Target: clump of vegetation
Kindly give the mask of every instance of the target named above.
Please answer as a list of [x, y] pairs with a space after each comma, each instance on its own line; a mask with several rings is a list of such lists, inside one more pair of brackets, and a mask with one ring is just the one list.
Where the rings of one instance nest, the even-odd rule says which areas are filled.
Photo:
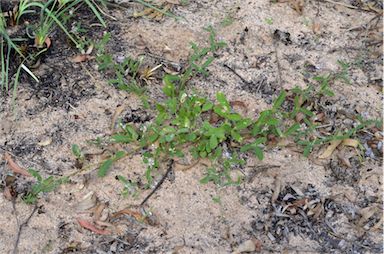
[[[332, 81], [339, 79], [347, 81], [347, 64], [341, 63], [341, 72], [315, 77], [314, 81], [319, 83], [316, 89], [312, 85], [305, 89], [295, 88], [290, 91], [281, 91], [270, 109], [261, 112], [257, 119], [247, 118], [236, 112], [224, 94], [220, 92], [216, 94], [216, 100], [212, 101], [189, 90], [187, 86], [189, 80], [198, 75], [208, 76], [208, 67], [214, 60], [213, 53], [225, 46], [224, 42], [216, 40], [216, 36], [213, 28], [209, 26], [209, 47], [201, 47], [196, 44], [191, 43], [193, 52], [184, 71], [178, 75], [164, 75], [163, 80], [163, 92], [166, 98], [163, 102], [152, 102], [151, 106], [156, 109], [157, 115], [153, 121], [139, 126], [128, 124], [121, 124], [118, 132], [98, 143], [123, 145], [124, 149], [113, 152], [112, 156], [101, 163], [98, 172], [98, 176], [105, 176], [115, 162], [134, 153], [141, 153], [144, 162], [147, 166], [145, 177], [147, 181], [147, 187], [151, 186], [153, 179], [153, 175], [165, 161], [187, 157], [191, 157], [196, 163], [205, 158], [209, 160], [206, 175], [201, 179], [201, 183], [213, 182], [222, 186], [240, 184], [241, 176], [233, 177], [232, 170], [245, 165], [244, 154], [251, 153], [260, 160], [264, 159], [263, 151], [267, 144], [277, 143], [277, 140], [290, 139], [302, 146], [304, 156], [308, 156], [316, 146], [322, 145], [334, 140], [343, 140], [354, 136], [359, 131], [373, 123], [365, 120], [348, 131], [342, 132], [336, 130], [328, 135], [319, 135], [316, 131], [320, 123], [316, 122], [315, 110], [311, 104], [314, 98], [319, 98], [323, 96], [335, 96], [330, 87]], [[127, 58], [120, 64], [113, 63], [111, 56], [103, 52], [98, 57], [99, 66], [101, 70], [111, 69], [116, 77], [108, 81], [120, 89], [137, 93], [140, 97], [145, 95], [145, 86], [140, 86], [140, 93], [134, 88], [138, 85], [137, 74], [141, 61]], [[128, 193], [133, 189], [132, 183], [122, 177], [118, 178], [125, 186], [124, 193]], [[104, 38], [103, 45], [108, 41]]]

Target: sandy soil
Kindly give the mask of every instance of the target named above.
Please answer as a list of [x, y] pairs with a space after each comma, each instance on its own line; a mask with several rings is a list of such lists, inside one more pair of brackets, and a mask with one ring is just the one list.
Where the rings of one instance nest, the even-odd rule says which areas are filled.
[[[131, 217], [122, 219], [119, 233], [105, 236], [95, 234], [79, 226], [77, 218], [89, 219], [92, 212], [78, 211], [78, 204], [86, 194], [93, 192], [99, 204], [105, 204], [104, 214], [112, 214], [125, 208], [135, 209], [150, 190], [141, 190], [137, 198], [121, 196], [122, 186], [116, 178], [117, 174], [132, 179], [141, 179], [145, 169], [140, 156], [134, 156], [116, 164], [106, 178], [98, 178], [95, 170], [79, 174], [53, 192], [42, 196], [32, 217], [21, 233], [17, 253], [231, 253], [242, 243], [250, 239], [260, 245], [258, 251], [265, 253], [382, 253], [382, 149], [359, 161], [353, 149], [342, 151], [351, 155], [352, 169], [343, 168], [336, 156], [319, 162], [318, 156], [326, 147], [317, 148], [308, 159], [296, 147], [278, 148], [267, 148], [263, 162], [247, 157], [247, 164], [243, 169], [246, 180], [238, 186], [219, 188], [211, 184], [203, 185], [199, 183], [206, 169], [202, 164], [185, 171], [175, 168], [173, 181], [166, 180], [162, 186], [148, 202], [145, 209], [152, 214], [152, 222], [138, 222]], [[371, 40], [382, 36], [381, 18], [377, 29], [366, 29], [378, 13], [349, 8], [325, 1], [306, 1], [301, 14], [293, 8], [295, 0], [284, 3], [271, 3], [267, 1], [191, 1], [186, 5], [173, 5], [172, 12], [185, 18], [177, 21], [168, 16], [157, 22], [144, 17], [132, 18], [132, 12], [141, 10], [142, 6], [123, 1], [123, 8], [110, 8], [109, 13], [117, 19], [110, 20], [108, 29], [113, 38], [107, 49], [115, 56], [145, 56], [146, 63], [151, 66], [176, 63], [182, 66], [190, 53], [190, 42], [206, 43], [208, 34], [202, 29], [211, 23], [216, 30], [217, 36], [228, 43], [228, 47], [218, 53], [216, 61], [209, 67], [210, 77], [193, 79], [190, 86], [213, 99], [217, 91], [224, 91], [230, 100], [244, 101], [248, 108], [247, 115], [255, 118], [260, 111], [268, 108], [281, 89], [290, 89], [295, 86], [306, 87], [314, 76], [339, 70], [338, 59], [352, 64], [348, 72], [351, 84], [336, 82], [331, 86], [337, 96], [328, 99], [327, 104], [330, 111], [347, 112], [341, 121], [348, 120], [348, 112], [361, 114], [368, 118], [377, 118], [382, 116], [382, 42], [376, 46], [368, 46]], [[12, 112], [12, 98], [0, 96], [0, 153], [8, 151], [21, 166], [36, 168], [44, 177], [67, 175], [77, 170], [69, 147], [75, 143], [92, 151], [85, 141], [109, 134], [112, 116], [118, 106], [126, 107], [122, 115], [144, 113], [139, 98], [108, 86], [105, 77], [96, 70], [94, 61], [76, 64], [69, 60], [77, 52], [65, 46], [53, 47], [36, 72], [42, 83], [24, 82], [19, 87], [16, 110]], [[33, 211], [34, 206], [24, 204], [21, 199], [33, 180], [17, 176], [19, 197], [13, 202], [0, 195], [0, 253], [12, 253], [19, 227]], [[288, 219], [278, 213], [288, 194], [298, 199], [300, 192], [322, 208], [322, 213], [315, 219], [296, 214]], [[149, 97], [158, 98], [161, 89], [161, 70], [151, 85]], [[4, 160], [0, 160], [1, 189], [10, 172]], [[92, 36], [100, 38], [103, 29], [95, 29]], [[280, 194], [275, 202], [271, 201], [277, 190]], [[224, 26], [223, 20], [232, 20]], [[219, 196], [220, 202], [212, 201]], [[348, 5], [357, 3], [346, 1]]]

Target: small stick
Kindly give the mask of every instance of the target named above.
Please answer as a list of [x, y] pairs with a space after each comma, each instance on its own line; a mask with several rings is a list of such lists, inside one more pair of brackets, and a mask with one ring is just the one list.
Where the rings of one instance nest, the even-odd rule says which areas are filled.
[[22, 231], [25, 225], [26, 227], [27, 225], [34, 214], [37, 210], [37, 205], [35, 205], [34, 208], [29, 216], [23, 223], [19, 225], [17, 234], [15, 242], [13, 252], [11, 253], [16, 254], [17, 252], [17, 250], [21, 234]]
[[163, 183], [172, 169], [173, 167], [174, 161], [175, 160], [171, 159], [168, 165], [168, 167], [166, 172], [154, 188], [148, 196], [141, 202], [140, 206], [143, 206], [148, 200], [159, 188]]
[[225, 64], [223, 66], [229, 70], [237, 76], [241, 81], [247, 85], [248, 85], [253, 83], [246, 80], [231, 67], [229, 65]]

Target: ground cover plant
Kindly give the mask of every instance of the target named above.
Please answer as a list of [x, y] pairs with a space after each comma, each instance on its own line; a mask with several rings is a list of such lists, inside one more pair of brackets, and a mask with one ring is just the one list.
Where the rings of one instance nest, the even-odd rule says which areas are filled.
[[0, 252], [78, 253], [231, 253], [256, 252], [349, 253], [382, 253], [382, 174], [383, 136], [379, 102], [382, 98], [380, 36], [380, 5], [326, 1], [301, 3], [221, 1], [213, 2], [158, 0], [149, 1], [53, 0], [42, 1], [20, 0], [1, 3], [1, 40], [0, 149], [4, 157], [0, 161], [0, 225]]

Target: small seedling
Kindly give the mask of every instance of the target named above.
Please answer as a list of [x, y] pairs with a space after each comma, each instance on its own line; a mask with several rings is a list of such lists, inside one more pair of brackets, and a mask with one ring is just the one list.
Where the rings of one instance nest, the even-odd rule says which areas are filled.
[[61, 178], [56, 178], [56, 179], [52, 176], [49, 177], [45, 179], [43, 179], [41, 175], [36, 171], [32, 169], [29, 169], [30, 174], [35, 178], [37, 182], [33, 185], [32, 185], [31, 189], [23, 198], [24, 202], [28, 204], [32, 204], [36, 203], [40, 195], [40, 194], [54, 191], [57, 187], [64, 183], [68, 182], [68, 178], [65, 177]]
[[266, 24], [271, 25], [273, 24], [273, 19], [271, 18], [267, 18], [264, 20]]

